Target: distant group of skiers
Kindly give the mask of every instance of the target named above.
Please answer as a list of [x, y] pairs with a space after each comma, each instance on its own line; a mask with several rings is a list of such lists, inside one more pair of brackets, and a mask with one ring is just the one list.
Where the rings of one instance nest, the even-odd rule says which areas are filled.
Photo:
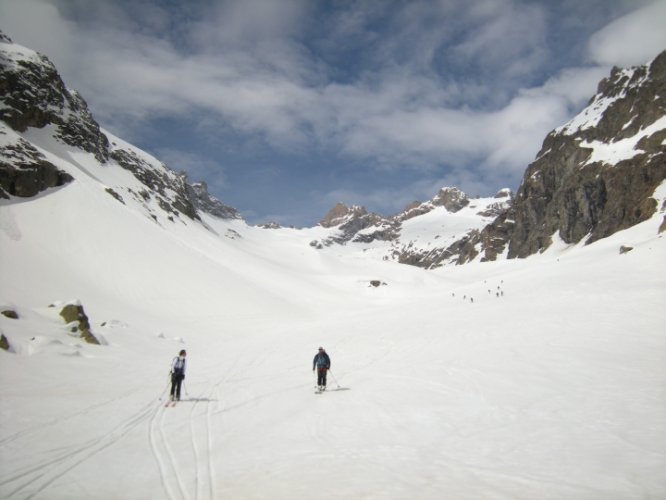
[[[181, 397], [181, 390], [182, 384], [185, 378], [186, 366], [186, 358], [187, 354], [184, 349], [179, 352], [179, 355], [172, 360], [170, 370], [171, 385], [170, 398], [173, 401], [180, 401]], [[331, 361], [329, 356], [326, 352], [323, 347], [319, 347], [318, 351], [313, 360], [313, 372], [317, 369], [317, 387], [319, 391], [325, 391], [327, 383], [327, 373], [331, 366]]]

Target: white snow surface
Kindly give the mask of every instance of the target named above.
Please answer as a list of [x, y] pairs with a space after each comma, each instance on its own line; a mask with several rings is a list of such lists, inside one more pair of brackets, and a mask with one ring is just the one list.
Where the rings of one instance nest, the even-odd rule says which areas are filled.
[[[648, 221], [588, 246], [557, 244], [543, 254], [526, 259], [453, 266], [428, 271], [374, 258], [371, 252], [313, 249], [308, 242], [330, 234], [325, 228], [267, 230], [204, 216], [204, 223], [153, 217], [141, 201], [127, 194], [137, 180], [112, 162], [102, 167], [89, 155], [54, 144], [35, 131], [29, 135], [50, 160], [76, 177], [74, 182], [30, 199], [0, 200], [0, 310], [15, 310], [19, 320], [0, 315], [0, 328], [13, 352], [0, 351], [0, 493], [2, 499], [413, 499], [666, 499], [666, 258], [666, 241], [658, 232], [664, 211]], [[62, 304], [80, 302], [103, 346], [88, 345], [72, 334], [58, 314]], [[183, 347], [189, 354], [183, 399], [176, 407], [164, 408], [170, 362]], [[333, 359], [326, 393], [315, 395], [311, 360], [321, 344]], [[405, 223], [404, 231], [424, 236], [426, 218]], [[104, 191], [110, 187], [123, 195], [124, 205]], [[664, 185], [654, 194], [663, 208]], [[369, 287], [369, 280], [381, 280], [387, 286]], [[620, 255], [622, 244], [634, 250]]]
[[590, 164], [600, 162], [609, 165], [615, 165], [621, 161], [628, 160], [639, 154], [644, 153], [644, 151], [637, 147], [639, 141], [644, 138], [649, 137], [658, 132], [666, 128], [666, 116], [663, 116], [653, 123], [637, 132], [634, 136], [609, 143], [605, 143], [600, 141], [581, 141], [580, 146], [586, 148], [592, 148], [592, 153], [584, 164]]

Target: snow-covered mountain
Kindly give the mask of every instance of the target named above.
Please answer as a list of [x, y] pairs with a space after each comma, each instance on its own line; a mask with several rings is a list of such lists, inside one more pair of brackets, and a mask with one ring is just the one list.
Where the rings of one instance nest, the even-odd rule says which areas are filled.
[[[363, 208], [338, 206], [317, 227], [301, 229], [249, 227], [234, 211], [148, 154], [99, 128], [81, 97], [66, 88], [47, 59], [4, 38], [0, 42], [0, 365], [0, 497], [10, 499], [105, 499], [332, 498], [576, 499], [665, 498], [666, 438], [664, 382], [666, 378], [666, 241], [660, 231], [666, 210], [666, 183], [651, 178], [656, 188], [639, 202], [656, 208], [606, 236], [567, 244], [561, 236], [527, 258], [490, 260], [490, 254], [517, 256], [501, 233], [529, 198], [525, 180], [514, 203], [506, 190], [489, 199], [471, 199], [452, 187], [392, 218], [368, 213]], [[645, 115], [661, 120], [649, 105], [622, 130], [643, 150], [663, 147]], [[170, 360], [184, 347], [189, 357], [182, 402], [166, 409]], [[312, 356], [323, 345], [333, 360], [326, 393], [313, 395]], [[619, 162], [629, 186], [646, 182], [642, 165], [663, 155], [637, 153], [638, 180], [626, 162]], [[564, 141], [572, 129], [568, 126], [552, 135]], [[534, 224], [531, 230], [553, 234]]]
[[572, 245], [583, 240], [591, 243], [646, 220], [664, 209], [652, 195], [666, 177], [666, 50], [647, 65], [626, 69], [614, 68], [610, 76], [599, 83], [597, 94], [591, 98], [589, 105], [570, 121], [547, 136], [535, 161], [528, 166], [511, 208], [484, 230], [469, 241], [460, 257], [460, 262], [467, 262], [481, 254], [485, 260], [492, 260], [504, 252], [509, 258], [525, 257], [544, 250], [558, 240]]
[[320, 226], [334, 230], [323, 239], [311, 241], [311, 246], [321, 249], [335, 245], [346, 245], [353, 251], [361, 252], [383, 260], [391, 260], [429, 269], [456, 262], [458, 242], [465, 241], [485, 227], [510, 207], [512, 196], [510, 189], [502, 189], [493, 197], [471, 199], [457, 188], [442, 188], [435, 197], [425, 202], [413, 202], [402, 212], [389, 218], [369, 212], [363, 207], [348, 207], [339, 203], [320, 221]]

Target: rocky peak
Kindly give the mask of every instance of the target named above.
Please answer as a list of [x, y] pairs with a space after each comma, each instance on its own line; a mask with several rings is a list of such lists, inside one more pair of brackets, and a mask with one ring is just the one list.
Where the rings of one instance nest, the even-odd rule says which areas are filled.
[[357, 219], [368, 214], [367, 210], [363, 207], [359, 206], [353, 206], [349, 207], [342, 203], [337, 203], [324, 217], [320, 222], [319, 225], [326, 228], [329, 228], [338, 226], [348, 222], [352, 219]]
[[77, 93], [67, 89], [55, 67], [48, 58], [22, 46], [13, 44], [6, 38], [0, 42], [0, 118], [14, 130], [20, 133], [25, 131], [30, 127], [41, 128], [53, 124], [56, 128], [55, 136], [66, 144], [91, 153], [102, 163], [108, 160], [108, 141], [93, 118], [84, 99]]
[[356, 242], [368, 243], [375, 240], [390, 240], [396, 238], [400, 226], [399, 222], [368, 211], [363, 206], [353, 206], [349, 207], [341, 203], [337, 203], [320, 222], [320, 226], [327, 228], [338, 228], [336, 233], [322, 242], [315, 241], [310, 244], [317, 247], [329, 246], [335, 243], [340, 244], [345, 244], [351, 241]]
[[509, 198], [511, 199], [513, 196], [512, 190], [508, 188], [504, 188], [500, 190], [495, 194], [494, 198], [498, 199]]
[[118, 201], [124, 204], [124, 197], [133, 197], [156, 222], [164, 215], [173, 222], [183, 215], [194, 220], [199, 220], [198, 209], [222, 218], [240, 218], [237, 212], [209, 195], [205, 183], [190, 185], [184, 175], [177, 174], [157, 159], [112, 135], [103, 132], [93, 117], [83, 97], [77, 92], [66, 88], [54, 65], [44, 56], [12, 42], [0, 31], [0, 197], [18, 196], [30, 197], [49, 187], [60, 186], [74, 179], [75, 169], [66, 174], [48, 161], [45, 156], [21, 134], [29, 128], [51, 127], [47, 131], [60, 142], [94, 155], [100, 166], [118, 166], [131, 172], [142, 186], [139, 190], [121, 186], [107, 187], [106, 191]]
[[480, 233], [463, 244], [458, 263], [469, 261], [478, 255], [477, 248], [481, 247], [484, 259], [492, 260], [508, 246], [507, 256], [511, 258], [528, 256], [549, 248], [554, 234], [566, 243], [593, 242], [646, 220], [654, 214], [657, 207], [652, 195], [666, 177], [666, 52], [662, 52], [648, 65], [627, 69], [615, 69], [599, 84], [597, 93], [586, 108], [566, 124], [547, 135], [535, 161], [528, 166], [511, 208]]
[[469, 200], [466, 194], [457, 188], [453, 187], [447, 187], [441, 189], [437, 195], [432, 200], [433, 205], [445, 207], [448, 211], [454, 213], [460, 210], [469, 204]]
[[442, 206], [449, 212], [454, 213], [459, 211], [470, 203], [466, 193], [455, 187], [445, 187], [440, 189], [437, 195], [430, 200], [425, 202], [414, 202], [407, 206], [403, 212], [396, 217], [399, 221], [405, 221], [432, 211], [434, 208]]
[[197, 183], [187, 184], [189, 196], [195, 207], [201, 211], [222, 219], [241, 219], [241, 216], [237, 210], [224, 204], [208, 192], [208, 188], [206, 182], [199, 182]]

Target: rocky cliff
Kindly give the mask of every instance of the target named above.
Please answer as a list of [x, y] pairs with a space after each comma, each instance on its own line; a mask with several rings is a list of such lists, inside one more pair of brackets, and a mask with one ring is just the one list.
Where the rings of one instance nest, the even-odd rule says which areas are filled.
[[651, 217], [659, 207], [652, 197], [655, 190], [666, 178], [666, 51], [662, 53], [648, 65], [626, 69], [614, 68], [609, 77], [600, 82], [596, 95], [592, 97], [587, 107], [569, 122], [548, 134], [535, 161], [528, 166], [512, 206], [485, 229], [459, 243], [457, 263], [465, 263], [482, 254], [482, 260], [493, 260], [505, 250], [508, 258], [522, 258], [544, 250], [551, 245], [555, 236], [570, 245], [584, 240], [590, 243], [637, 224]]
[[461, 245], [499, 215], [505, 212], [511, 204], [512, 194], [509, 189], [500, 190], [494, 197], [470, 199], [463, 191], [453, 187], [444, 187], [431, 199], [424, 202], [413, 202], [397, 215], [386, 217], [369, 212], [363, 207], [338, 204], [322, 219], [319, 225], [332, 231], [326, 239], [311, 241], [311, 246], [322, 249], [336, 245], [356, 244], [360, 251], [372, 250], [378, 257], [424, 268], [432, 268], [449, 262], [459, 254]]
[[47, 159], [44, 151], [25, 137], [25, 133], [38, 128], [64, 147], [91, 153], [102, 168], [118, 166], [130, 172], [140, 182], [140, 188], [108, 187], [107, 192], [123, 204], [127, 196], [134, 198], [145, 207], [151, 217], [158, 221], [158, 212], [173, 222], [182, 216], [197, 221], [201, 210], [219, 218], [241, 218], [237, 211], [224, 205], [209, 194], [205, 184], [189, 184], [184, 174], [178, 174], [159, 161], [127, 143], [104, 132], [93, 117], [84, 99], [76, 92], [67, 88], [53, 64], [44, 56], [14, 43], [5, 35], [0, 32], [0, 197], [31, 197], [46, 189], [63, 185], [74, 180], [78, 173], [66, 172]]

